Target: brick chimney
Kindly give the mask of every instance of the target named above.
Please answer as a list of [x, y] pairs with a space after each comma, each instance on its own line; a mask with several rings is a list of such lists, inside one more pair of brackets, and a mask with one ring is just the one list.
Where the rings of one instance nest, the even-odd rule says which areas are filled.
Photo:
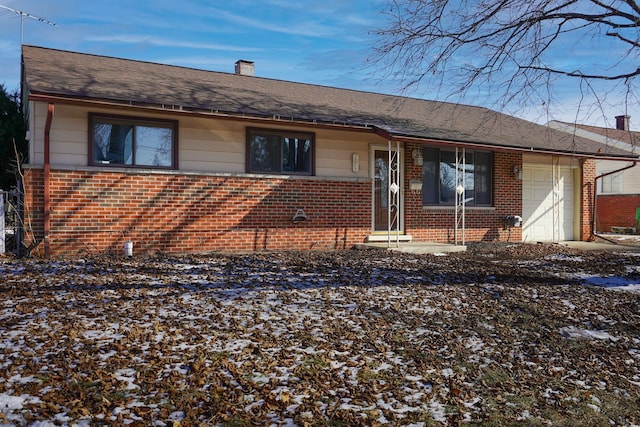
[[629, 130], [629, 124], [630, 116], [628, 115], [620, 115], [615, 117], [616, 121], [616, 129], [621, 130]]
[[243, 60], [238, 60], [235, 64], [235, 74], [240, 75], [250, 76], [254, 76], [254, 63], [253, 61]]

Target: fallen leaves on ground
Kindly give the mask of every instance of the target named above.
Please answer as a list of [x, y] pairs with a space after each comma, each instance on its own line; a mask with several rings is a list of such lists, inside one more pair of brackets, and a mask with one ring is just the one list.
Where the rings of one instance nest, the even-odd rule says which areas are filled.
[[640, 283], [637, 254], [605, 252], [587, 253], [552, 245], [512, 245], [477, 246], [462, 254], [417, 256], [384, 251], [270, 252], [239, 255], [165, 256], [126, 258], [95, 257], [60, 260], [0, 259], [0, 425], [120, 425], [143, 426], [239, 425], [359, 426], [396, 425], [428, 426], [467, 423], [549, 425], [627, 425], [640, 423], [640, 294], [586, 285], [585, 277], [618, 277], [632, 284]]

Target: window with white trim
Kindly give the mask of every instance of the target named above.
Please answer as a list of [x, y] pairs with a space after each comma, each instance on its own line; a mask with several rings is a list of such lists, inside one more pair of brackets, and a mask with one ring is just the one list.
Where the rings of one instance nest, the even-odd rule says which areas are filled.
[[614, 194], [617, 193], [621, 193], [622, 187], [622, 172], [618, 172], [610, 175], [604, 176], [601, 180], [601, 193], [610, 193]]

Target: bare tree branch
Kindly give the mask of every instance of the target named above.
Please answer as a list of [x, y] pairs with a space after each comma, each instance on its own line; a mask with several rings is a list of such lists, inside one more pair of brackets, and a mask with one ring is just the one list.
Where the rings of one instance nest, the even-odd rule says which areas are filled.
[[579, 71], [567, 72], [566, 71], [551, 69], [553, 68], [544, 67], [522, 66], [521, 68], [557, 74], [560, 74], [571, 77], [579, 77], [583, 79], [598, 80], [619, 80], [628, 79], [640, 75], [640, 67], [635, 70], [635, 71], [628, 73], [616, 75], [607, 75], [585, 74]]
[[[387, 26], [377, 32], [378, 41], [374, 48], [375, 55], [370, 60], [382, 78], [394, 78], [402, 82], [402, 89], [406, 90], [422, 85], [430, 86], [431, 81], [445, 82], [454, 88], [450, 94], [463, 94], [472, 89], [493, 91], [495, 87], [510, 91], [500, 94], [503, 104], [539, 102], [535, 97], [544, 95], [543, 103], [547, 101], [555, 79], [570, 78], [584, 80], [618, 81], [631, 87], [630, 82], [640, 74], [640, 4], [634, 0], [389, 0], [385, 12], [389, 21]], [[546, 91], [538, 92], [534, 85], [543, 85]], [[610, 59], [606, 62], [600, 61], [611, 51]]]

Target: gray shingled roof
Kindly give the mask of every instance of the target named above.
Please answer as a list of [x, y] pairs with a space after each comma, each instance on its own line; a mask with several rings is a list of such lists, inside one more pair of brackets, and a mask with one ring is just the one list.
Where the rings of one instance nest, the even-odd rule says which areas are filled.
[[[563, 124], [570, 129], [577, 129], [601, 136], [608, 140], [613, 140], [621, 142], [628, 145], [631, 150], [639, 151], [640, 147], [640, 132], [636, 131], [618, 129], [571, 123], [558, 121], [557, 123]], [[619, 148], [625, 148], [624, 146]]]
[[522, 149], [594, 156], [629, 157], [628, 152], [484, 108], [374, 93], [202, 70], [29, 46], [23, 46], [24, 83], [30, 94], [112, 102], [120, 104], [172, 108], [247, 116], [270, 117], [293, 120], [365, 126], [382, 129], [394, 137], [412, 137], [421, 139], [459, 142], [469, 145], [489, 145], [498, 148]]

